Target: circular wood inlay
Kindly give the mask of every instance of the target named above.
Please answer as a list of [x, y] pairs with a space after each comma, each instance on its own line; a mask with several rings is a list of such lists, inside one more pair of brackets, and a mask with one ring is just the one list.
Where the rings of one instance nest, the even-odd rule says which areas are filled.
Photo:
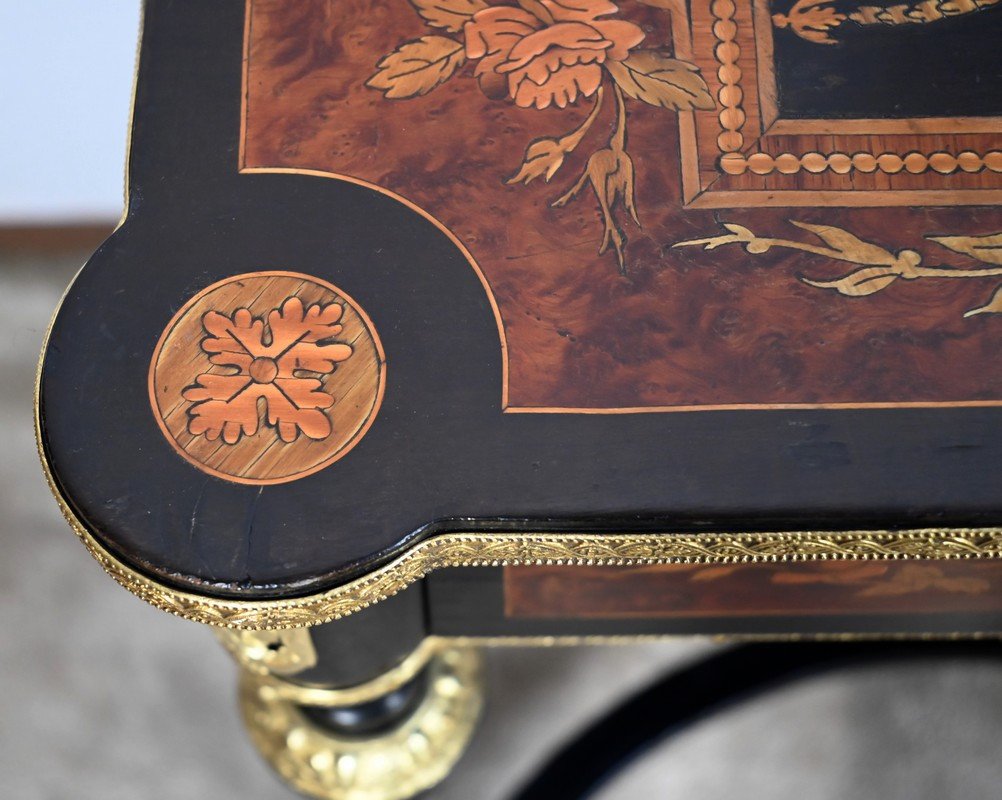
[[239, 275], [211, 285], [186, 302], [166, 327], [154, 351], [149, 374], [149, 396], [157, 423], [177, 452], [201, 470], [226, 480], [251, 484], [270, 484], [290, 481], [317, 472], [346, 454], [368, 430], [381, 404], [385, 382], [385, 355], [370, 319], [350, 297], [329, 282], [298, 273], [271, 271]]

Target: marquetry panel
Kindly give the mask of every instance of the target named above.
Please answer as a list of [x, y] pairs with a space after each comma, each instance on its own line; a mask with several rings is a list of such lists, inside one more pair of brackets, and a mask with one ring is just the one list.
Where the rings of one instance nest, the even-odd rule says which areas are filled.
[[258, 484], [285, 482], [316, 472], [345, 455], [371, 425], [382, 397], [385, 367], [382, 349], [370, 320], [353, 300], [336, 287], [317, 278], [285, 272], [259, 272], [234, 277], [209, 286], [186, 303], [167, 326], [154, 352], [149, 375], [150, 401], [158, 423], [176, 451], [202, 471], [234, 482]]
[[[852, 36], [857, 50], [864, 28], [870, 48], [880, 48], [919, 30], [913, 15], [895, 16], [867, 6], [846, 15], [824, 0], [716, 0], [693, 4], [687, 30], [677, 37], [681, 51], [701, 69], [718, 107], [693, 111], [694, 126], [683, 126], [682, 154], [692, 166], [685, 172], [685, 201], [690, 207], [961, 205], [996, 203], [1002, 198], [1002, 117], [994, 116], [983, 78], [977, 74], [965, 85], [960, 64], [955, 75], [910, 74], [902, 81], [889, 67], [876, 74], [850, 62], [833, 66], [819, 76], [810, 74], [818, 60], [843, 51]], [[837, 96], [891, 95], [879, 116], [851, 116], [852, 102], [845, 109], [832, 107], [813, 118], [783, 99], [777, 44], [787, 43], [802, 61], [792, 63], [788, 53], [783, 63], [787, 84], [796, 81], [798, 87], [822, 80], [839, 84]], [[948, 0], [914, 4], [928, 18], [921, 33], [935, 44], [937, 35], [946, 47], [962, 47], [967, 38], [950, 21], [965, 15], [964, 24], [978, 24], [975, 12], [990, 10], [996, 3]], [[939, 116], [903, 115], [898, 109], [922, 106], [923, 83], [957, 82], [958, 90]], [[978, 116], [952, 114], [953, 106], [979, 109]], [[999, 18], [995, 15], [983, 18], [988, 25]], [[676, 30], [686, 22], [676, 14]], [[899, 79], [897, 87], [884, 85]]]

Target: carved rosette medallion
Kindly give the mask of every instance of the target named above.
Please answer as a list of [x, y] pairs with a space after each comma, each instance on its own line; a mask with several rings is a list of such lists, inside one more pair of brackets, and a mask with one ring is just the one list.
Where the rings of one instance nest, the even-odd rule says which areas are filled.
[[381, 404], [385, 381], [385, 356], [371, 321], [357, 303], [335, 286], [318, 278], [290, 272], [269, 271], [238, 275], [209, 286], [190, 299], [169, 322], [154, 351], [149, 374], [149, 394], [154, 415], [165, 436], [179, 454], [202, 471], [230, 481], [251, 484], [272, 484], [294, 480], [318, 471], [344, 456], [368, 430]]

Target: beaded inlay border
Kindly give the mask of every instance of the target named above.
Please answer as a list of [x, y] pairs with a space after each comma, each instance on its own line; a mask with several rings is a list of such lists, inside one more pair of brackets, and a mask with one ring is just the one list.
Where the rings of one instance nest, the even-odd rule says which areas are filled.
[[927, 155], [913, 151], [903, 156], [888, 152], [878, 155], [862, 152], [850, 154], [839, 152], [825, 154], [818, 152], [808, 152], [801, 155], [790, 153], [775, 155], [760, 151], [748, 155], [725, 151], [720, 160], [720, 169], [730, 175], [740, 175], [749, 172], [758, 175], [766, 175], [775, 172], [790, 175], [802, 170], [816, 174], [829, 170], [837, 174], [847, 174], [854, 170], [866, 173], [878, 171], [888, 174], [896, 174], [905, 171], [911, 174], [919, 174], [932, 170], [945, 176], [959, 171], [974, 173], [987, 169], [993, 172], [1002, 173], [1002, 152], [994, 149], [982, 156], [968, 149], [955, 155], [941, 151]]
[[712, 30], [717, 42], [713, 53], [719, 64], [717, 75], [722, 85], [716, 96], [721, 106], [718, 117], [721, 130], [716, 141], [721, 152], [727, 154], [739, 154], [744, 145], [744, 137], [742, 130], [747, 119], [743, 106], [744, 92], [741, 85], [742, 71], [738, 63], [741, 52], [740, 46], [736, 38], [738, 29], [734, 16], [736, 9], [734, 0], [714, 0], [710, 8], [714, 19]]
[[801, 171], [819, 174], [829, 170], [840, 175], [852, 172], [896, 174], [904, 171], [911, 174], [920, 174], [931, 170], [940, 174], [991, 172], [1002, 173], [1002, 151], [993, 149], [981, 154], [968, 149], [955, 154], [942, 151], [924, 153], [913, 151], [903, 154], [888, 152], [877, 154], [862, 151], [850, 153], [840, 152], [823, 153], [815, 151], [799, 154], [788, 152], [776, 155], [759, 150], [748, 155], [741, 152], [745, 142], [743, 130], [748, 117], [743, 106], [745, 93], [742, 81], [744, 76], [738, 62], [741, 54], [735, 0], [713, 0], [709, 10], [713, 19], [712, 31], [717, 43], [714, 49], [714, 57], [719, 65], [717, 75], [722, 85], [716, 96], [721, 106], [717, 117], [720, 128], [717, 143], [721, 155], [719, 166], [722, 172], [735, 176], [748, 172], [762, 176], [777, 172], [788, 176]]

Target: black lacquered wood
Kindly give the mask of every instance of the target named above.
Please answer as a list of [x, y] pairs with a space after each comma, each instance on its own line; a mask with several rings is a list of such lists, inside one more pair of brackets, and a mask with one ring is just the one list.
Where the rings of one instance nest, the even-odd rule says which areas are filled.
[[[62, 494], [102, 544], [137, 569], [171, 586], [229, 597], [283, 597], [327, 588], [371, 569], [421, 537], [447, 530], [630, 530], [851, 529], [865, 526], [992, 525], [1002, 520], [998, 465], [1002, 460], [1002, 410], [995, 408], [732, 411], [606, 415], [501, 413], [502, 358], [498, 333], [485, 291], [462, 253], [432, 223], [385, 195], [345, 182], [302, 175], [237, 174], [244, 5], [240, 0], [150, 0], [146, 10], [129, 169], [129, 217], [75, 280], [53, 326], [43, 369], [40, 401], [44, 450]], [[387, 353], [386, 398], [372, 428], [348, 456], [314, 475], [286, 484], [255, 488], [204, 475], [174, 452], [156, 425], [147, 396], [147, 372], [156, 341], [176, 310], [203, 287], [231, 275], [265, 269], [293, 270], [323, 278], [348, 291], [371, 316]]]

